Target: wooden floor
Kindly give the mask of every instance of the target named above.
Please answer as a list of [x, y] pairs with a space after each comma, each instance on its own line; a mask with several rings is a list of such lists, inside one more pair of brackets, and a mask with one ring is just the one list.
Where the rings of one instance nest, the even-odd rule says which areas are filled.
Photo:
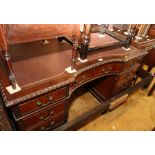
[[[155, 78], [147, 90], [139, 90], [133, 94], [129, 96], [127, 102], [111, 112], [107, 112], [106, 114], [102, 115], [90, 123], [86, 125], [79, 129], [81, 131], [133, 131], [149, 131], [153, 130], [154, 127], [155, 129], [155, 90], [152, 96], [147, 96], [147, 94], [150, 89], [150, 88], [155, 80]], [[70, 108], [69, 115], [69, 120], [71, 120], [82, 113], [92, 108], [98, 104], [100, 103], [88, 92], [84, 92], [86, 93], [82, 94], [77, 97], [77, 94], [74, 95], [76, 96], [73, 100]]]

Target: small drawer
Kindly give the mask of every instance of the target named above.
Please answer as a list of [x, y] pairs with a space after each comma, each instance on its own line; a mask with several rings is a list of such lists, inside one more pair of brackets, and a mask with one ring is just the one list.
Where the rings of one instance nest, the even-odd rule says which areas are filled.
[[39, 109], [51, 104], [52, 103], [66, 97], [67, 91], [66, 87], [59, 89], [47, 94], [37, 98], [21, 104], [16, 106], [13, 108], [12, 109], [13, 115], [17, 118], [18, 118], [27, 114], [31, 112]]
[[135, 75], [138, 68], [138, 66], [135, 66], [135, 67], [122, 73], [118, 76], [116, 80], [116, 84], [114, 88], [114, 94], [115, 94], [128, 87], [129, 87], [134, 78]]
[[135, 59], [137, 60], [132, 60], [128, 62], [123, 64], [123, 68], [124, 70], [128, 70], [130, 68], [135, 66], [140, 65], [140, 61], [142, 60], [138, 59]]
[[94, 77], [95, 73], [94, 75], [94, 68], [91, 69], [86, 71], [81, 74], [76, 78], [75, 83], [77, 84], [81, 84], [89, 80], [93, 77]]
[[86, 71], [78, 76], [76, 79], [76, 84], [81, 84], [87, 81], [92, 80], [105, 74], [119, 72], [121, 71], [121, 64], [119, 63], [114, 63], [110, 64], [107, 64], [99, 66], [96, 67]]
[[60, 115], [59, 115], [49, 120], [47, 120], [40, 124], [36, 126], [33, 126], [35, 127], [28, 129], [31, 131], [46, 131], [51, 130], [65, 123], [65, 116], [66, 115], [62, 114]]
[[112, 64], [107, 64], [99, 66], [95, 68], [95, 75], [101, 75], [115, 72], [120, 72], [121, 70], [121, 63], [110, 63]]
[[45, 109], [40, 112], [34, 114], [29, 117], [27, 117], [17, 121], [19, 128], [23, 130], [30, 128], [30, 127], [40, 123], [42, 122], [43, 123], [44, 121], [52, 119], [52, 118], [61, 113], [65, 113], [65, 102], [61, 102], [61, 103], [51, 106]]

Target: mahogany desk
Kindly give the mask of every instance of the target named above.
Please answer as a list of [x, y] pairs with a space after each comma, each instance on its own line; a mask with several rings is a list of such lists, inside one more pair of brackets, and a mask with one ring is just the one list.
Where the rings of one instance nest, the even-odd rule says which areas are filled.
[[[105, 101], [110, 98], [116, 95], [120, 92], [130, 87], [143, 58], [148, 52], [144, 49], [138, 49], [134, 46], [130, 46], [131, 50], [127, 51], [121, 48], [111, 49], [105, 50], [107, 51], [100, 50], [94, 53], [89, 54], [86, 62], [77, 61], [76, 68], [77, 72], [70, 74], [64, 70], [70, 65], [72, 50], [71, 45], [66, 42], [61, 43], [56, 39], [49, 39], [50, 44], [42, 45], [40, 41], [36, 41], [11, 45], [10, 46], [10, 53], [12, 58], [14, 74], [15, 74], [18, 85], [21, 87], [21, 91], [11, 94], [5, 89], [9, 85], [9, 81], [7, 77], [7, 73], [1, 55], [0, 60], [0, 88], [2, 97], [7, 114], [13, 130], [52, 130], [67, 122], [69, 103], [71, 97], [75, 90], [82, 86], [91, 82], [91, 81], [95, 81], [95, 83], [89, 85], [89, 88], [94, 95], [101, 101]], [[103, 41], [96, 41], [97, 33], [93, 33], [93, 38], [90, 44], [92, 47], [96, 45], [118, 42], [116, 41], [118, 40], [108, 35], [100, 40]], [[105, 109], [109, 109], [108, 105]]]

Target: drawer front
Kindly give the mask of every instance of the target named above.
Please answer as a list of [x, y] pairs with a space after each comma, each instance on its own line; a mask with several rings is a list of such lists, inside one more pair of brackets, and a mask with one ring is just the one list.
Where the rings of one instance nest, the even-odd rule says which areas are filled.
[[119, 63], [113, 63], [111, 64], [107, 64], [99, 66], [96, 67], [86, 71], [78, 76], [76, 79], [75, 83], [77, 84], [75, 85], [79, 85], [92, 79], [92, 80], [96, 78], [105, 74], [120, 72], [121, 70], [122, 65]]
[[14, 107], [12, 110], [13, 111], [13, 115], [17, 118], [18, 118], [27, 114], [31, 112], [39, 109], [51, 104], [52, 103], [61, 99], [65, 97], [66, 97], [67, 91], [65, 90], [68, 90], [64, 87], [65, 88], [62, 88], [47, 94], [47, 95], [42, 96], [32, 100], [19, 105]]
[[121, 71], [121, 67], [122, 67], [121, 63], [110, 63], [112, 64], [107, 64], [100, 66], [96, 67], [95, 70], [95, 75], [101, 75], [111, 73], [120, 72]]
[[17, 122], [20, 129], [24, 130], [29, 128], [37, 124], [39, 124], [52, 119], [57, 115], [61, 113], [65, 113], [65, 102], [62, 102], [55, 105], [51, 106], [50, 106], [47, 108], [43, 110], [42, 111], [32, 115], [29, 117], [24, 118], [18, 121]]
[[64, 114], [60, 114], [62, 115], [59, 115], [49, 120], [47, 120], [40, 124], [28, 130], [33, 131], [46, 131], [51, 130], [65, 123], [65, 118]]
[[140, 65], [140, 63], [141, 59], [135, 59], [137, 60], [132, 60], [128, 62], [123, 64], [123, 69], [126, 70], [127, 70], [134, 66]]
[[116, 84], [114, 90], [114, 94], [118, 93], [122, 90], [130, 86], [132, 81], [134, 78], [137, 70], [139, 66], [134, 66], [134, 68], [132, 68], [122, 73], [120, 73], [122, 74], [118, 76], [116, 80]]

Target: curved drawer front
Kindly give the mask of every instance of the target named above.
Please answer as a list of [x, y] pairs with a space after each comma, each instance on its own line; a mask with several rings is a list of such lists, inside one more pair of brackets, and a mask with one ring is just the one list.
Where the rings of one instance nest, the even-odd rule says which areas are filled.
[[84, 72], [79, 75], [78, 75], [76, 79], [73, 87], [77, 87], [77, 86], [87, 82], [88, 80], [88, 82], [94, 79], [107, 74], [112, 74], [119, 73], [121, 71], [122, 65], [121, 63], [113, 63], [109, 64], [106, 64], [99, 66], [96, 67], [88, 70]]
[[135, 59], [128, 62], [124, 63], [123, 64], [123, 69], [126, 70], [130, 69], [130, 68], [135, 66], [140, 65], [141, 59], [137, 59], [135, 60]]
[[26, 130], [31, 127], [37, 124], [39, 124], [52, 119], [57, 115], [61, 113], [65, 113], [65, 102], [61, 102], [55, 105], [50, 106], [43, 110], [34, 114], [29, 117], [24, 118], [17, 121], [18, 125], [19, 125], [20, 129], [25, 130]]
[[16, 106], [13, 109], [12, 107], [13, 115], [17, 118], [18, 118], [27, 114], [36, 110], [40, 109], [49, 105], [55, 102], [56, 101], [57, 101], [66, 97], [67, 95], [67, 89], [68, 88], [64, 87], [62, 88], [61, 88], [45, 95], [29, 101]]

